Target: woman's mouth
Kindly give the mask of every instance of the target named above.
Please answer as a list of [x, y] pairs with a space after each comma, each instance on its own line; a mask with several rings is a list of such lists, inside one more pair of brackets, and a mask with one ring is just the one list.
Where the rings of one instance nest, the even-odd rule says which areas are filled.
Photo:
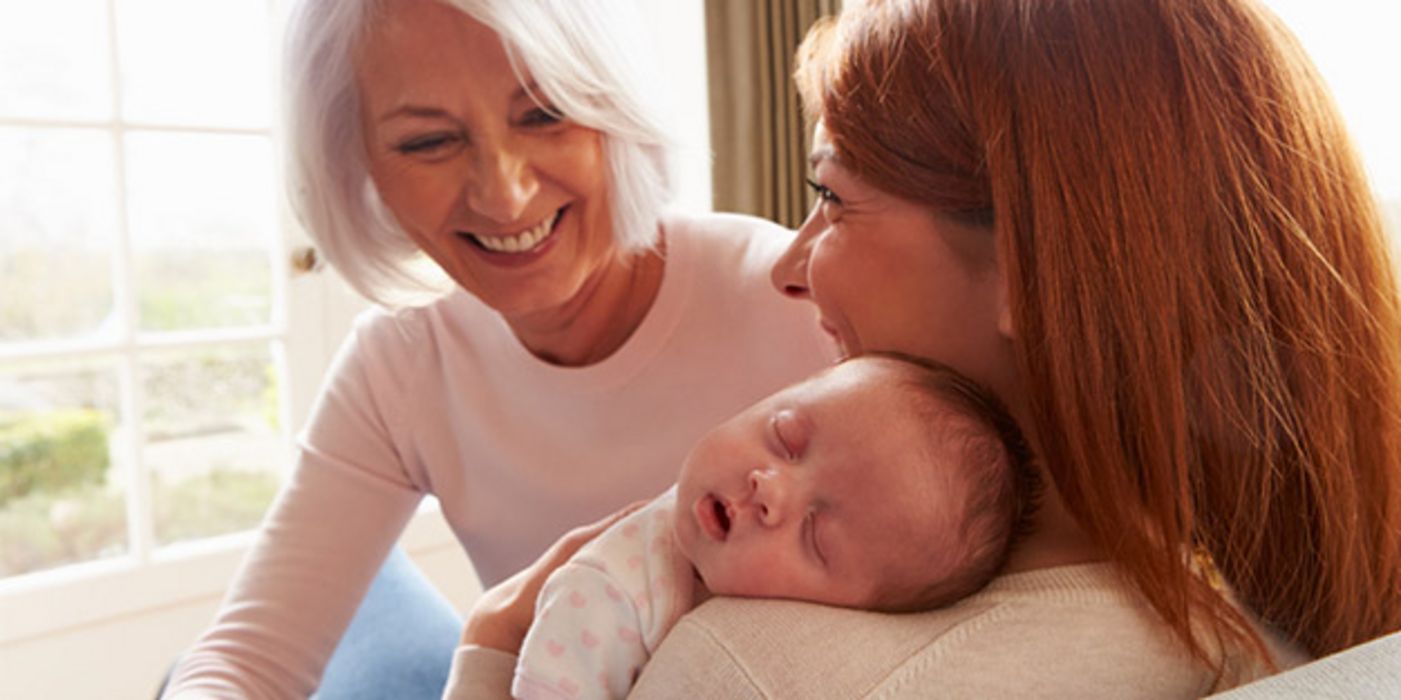
[[510, 235], [484, 235], [459, 230], [459, 235], [468, 240], [481, 250], [491, 254], [504, 255], [527, 255], [539, 252], [553, 239], [559, 222], [568, 206], [559, 209], [534, 226]]
[[732, 526], [732, 517], [729, 508], [724, 501], [711, 495], [707, 495], [698, 501], [693, 508], [696, 519], [707, 536], [718, 542], [725, 542]]

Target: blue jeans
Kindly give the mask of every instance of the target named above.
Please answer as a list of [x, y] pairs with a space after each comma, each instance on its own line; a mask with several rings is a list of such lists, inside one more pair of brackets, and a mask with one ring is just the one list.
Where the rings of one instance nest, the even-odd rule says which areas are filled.
[[453, 653], [461, 633], [462, 620], [444, 597], [431, 585], [403, 551], [396, 546], [388, 556], [326, 667], [321, 685], [313, 697], [322, 700], [438, 700], [448, 677]]

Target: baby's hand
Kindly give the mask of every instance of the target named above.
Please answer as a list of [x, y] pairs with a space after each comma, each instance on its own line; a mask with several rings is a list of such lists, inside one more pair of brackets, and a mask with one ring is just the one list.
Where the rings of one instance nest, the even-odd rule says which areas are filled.
[[460, 644], [479, 646], [517, 654], [527, 631], [533, 622], [535, 602], [542, 586], [551, 573], [569, 559], [584, 545], [623, 517], [644, 505], [647, 501], [638, 501], [598, 521], [569, 531], [530, 566], [483, 593], [474, 606], [464, 627]]

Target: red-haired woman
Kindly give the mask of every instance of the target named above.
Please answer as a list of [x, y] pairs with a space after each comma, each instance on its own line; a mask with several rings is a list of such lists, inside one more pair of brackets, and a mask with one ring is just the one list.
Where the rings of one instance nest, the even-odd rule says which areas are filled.
[[[820, 203], [773, 274], [782, 292], [811, 300], [847, 354], [898, 350], [947, 363], [1000, 393], [1029, 434], [1049, 485], [1036, 528], [990, 588], [948, 609], [878, 621], [860, 613], [753, 601], [712, 600], [674, 629], [634, 691], [641, 698], [720, 686], [727, 697], [945, 696], [1199, 696], [1401, 628], [1401, 309], [1378, 208], [1325, 87], [1292, 36], [1259, 3], [1246, 0], [890, 0], [855, 3], [810, 35], [802, 51], [800, 86], [818, 126], [812, 158]], [[834, 636], [826, 643], [799, 642], [810, 633]]]

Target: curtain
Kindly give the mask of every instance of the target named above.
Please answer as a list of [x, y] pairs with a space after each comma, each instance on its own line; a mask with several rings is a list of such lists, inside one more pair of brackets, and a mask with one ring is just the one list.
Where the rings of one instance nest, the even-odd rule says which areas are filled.
[[706, 10], [714, 206], [715, 210], [749, 213], [796, 229], [812, 205], [812, 195], [804, 182], [810, 140], [792, 78], [795, 50], [811, 24], [820, 17], [838, 12], [842, 0], [706, 0]]

